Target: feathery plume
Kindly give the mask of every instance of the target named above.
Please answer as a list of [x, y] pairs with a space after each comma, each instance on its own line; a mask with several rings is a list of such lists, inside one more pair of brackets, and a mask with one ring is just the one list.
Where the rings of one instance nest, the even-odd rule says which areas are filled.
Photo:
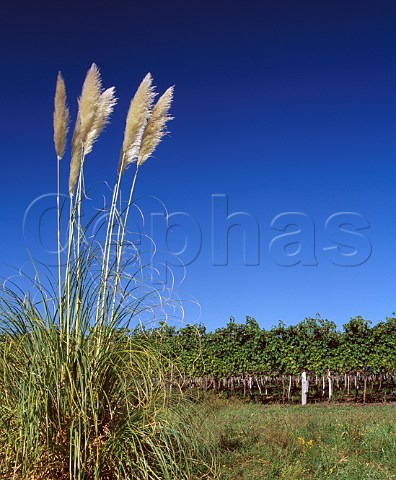
[[79, 110], [81, 125], [81, 140], [84, 145], [86, 140], [86, 139], [95, 121], [96, 113], [98, 102], [102, 92], [102, 83], [98, 67], [93, 63], [91, 67], [88, 71], [83, 86], [81, 96], [78, 101]]
[[68, 131], [69, 113], [66, 103], [66, 95], [65, 84], [61, 72], [58, 72], [55, 97], [54, 102], [54, 113], [53, 117], [54, 135], [54, 139], [55, 149], [59, 160], [63, 157], [66, 144], [66, 139]]
[[165, 127], [167, 122], [174, 117], [169, 116], [169, 111], [173, 97], [174, 86], [172, 86], [165, 91], [165, 92], [159, 99], [154, 107], [148, 120], [142, 137], [141, 146], [137, 162], [138, 166], [142, 165], [152, 154], [160, 142], [164, 135], [168, 133]]
[[91, 127], [86, 136], [86, 139], [84, 143], [84, 154], [89, 154], [92, 150], [93, 143], [95, 142], [105, 126], [105, 125], [109, 123], [109, 118], [116, 104], [117, 100], [115, 97], [115, 89], [116, 88], [112, 87], [105, 90], [100, 96], [97, 102], [96, 110], [94, 120]]
[[127, 116], [123, 142], [118, 169], [118, 173], [122, 174], [130, 164], [137, 160], [143, 133], [145, 127], [152, 107], [155, 96], [154, 88], [152, 85], [152, 75], [148, 73], [139, 86], [130, 104]]
[[79, 110], [72, 141], [72, 149], [69, 182], [69, 192], [72, 196], [74, 189], [81, 167], [82, 157], [92, 151], [93, 144], [97, 139], [105, 126], [109, 121], [109, 117], [116, 103], [115, 92], [115, 88], [111, 87], [102, 92], [102, 84], [98, 67], [93, 63], [86, 76], [83, 86], [81, 96], [78, 101]]
[[80, 113], [78, 113], [74, 130], [72, 140], [72, 147], [70, 168], [69, 181], [69, 191], [70, 195], [73, 195], [74, 188], [76, 183], [81, 165], [82, 155], [81, 129]]

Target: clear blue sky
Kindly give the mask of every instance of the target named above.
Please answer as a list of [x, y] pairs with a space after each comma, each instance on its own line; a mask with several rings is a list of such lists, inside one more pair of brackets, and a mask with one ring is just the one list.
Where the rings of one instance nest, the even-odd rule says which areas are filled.
[[[138, 183], [138, 195], [159, 197], [171, 212], [185, 212], [201, 226], [202, 247], [195, 261], [188, 267], [183, 289], [198, 300], [202, 308], [201, 320], [211, 329], [225, 324], [231, 314], [241, 321], [245, 315], [253, 316], [266, 328], [282, 319], [287, 325], [319, 313], [340, 325], [357, 314], [376, 322], [396, 310], [395, 186], [396, 144], [396, 4], [392, 1], [246, 1], [179, 1], [62, 2], [43, 3], [19, 1], [2, 6], [0, 24], [1, 65], [0, 86], [1, 124], [0, 263], [20, 267], [28, 258], [26, 247], [35, 248], [38, 212], [30, 211], [28, 234], [23, 236], [22, 223], [27, 206], [38, 197], [55, 191], [56, 167], [52, 138], [53, 97], [57, 70], [61, 70], [65, 79], [71, 113], [76, 113], [76, 103], [87, 68], [94, 62], [100, 67], [105, 87], [115, 85], [119, 102], [110, 124], [87, 159], [86, 182], [92, 186], [103, 180], [113, 181], [129, 101], [141, 79], [150, 70], [160, 91], [175, 83], [174, 120], [170, 125], [171, 133], [144, 167]], [[301, 212], [301, 253], [294, 257], [300, 264], [282, 267], [295, 245], [281, 253], [282, 240], [270, 249], [271, 240], [282, 232], [270, 228], [274, 217], [285, 212]], [[222, 220], [222, 200], [212, 220], [212, 195], [227, 195], [230, 213], [243, 212], [250, 215], [236, 216], [248, 230], [247, 253], [243, 255], [243, 228], [233, 227], [228, 236], [228, 265], [213, 265], [213, 234], [219, 243], [231, 221]], [[369, 226], [359, 236], [325, 228], [327, 217], [339, 212], [352, 212]], [[170, 250], [179, 248], [186, 232], [190, 240], [184, 261], [195, 255], [199, 242], [191, 221], [168, 235]], [[369, 241], [372, 255], [360, 266], [338, 266], [326, 247], [336, 246], [333, 239], [346, 245], [337, 254], [342, 262], [357, 245], [363, 259]], [[62, 190], [66, 191], [69, 157], [69, 150], [62, 164]], [[313, 261], [312, 223], [316, 228], [315, 265], [302, 265]], [[49, 227], [42, 227], [43, 244], [51, 244]], [[143, 201], [147, 215], [157, 208], [154, 201]], [[49, 199], [35, 206], [46, 216]], [[187, 307], [188, 320], [196, 321], [197, 310]], [[244, 265], [254, 263], [256, 246], [260, 252], [259, 265]], [[261, 235], [255, 240], [255, 224]], [[9, 267], [3, 266], [5, 276], [9, 274]], [[177, 279], [182, 274], [175, 268]]]

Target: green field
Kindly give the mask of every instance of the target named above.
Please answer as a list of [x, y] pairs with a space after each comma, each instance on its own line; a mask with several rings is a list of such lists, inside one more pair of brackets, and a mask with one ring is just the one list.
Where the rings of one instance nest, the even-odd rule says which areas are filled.
[[203, 406], [206, 416], [205, 428], [214, 435], [211, 440], [218, 457], [222, 479], [248, 480], [259, 479], [340, 479], [349, 480], [376, 479], [380, 480], [396, 478], [396, 405], [332, 405], [286, 406], [277, 405], [265, 406], [258, 404], [223, 400], [213, 396]]

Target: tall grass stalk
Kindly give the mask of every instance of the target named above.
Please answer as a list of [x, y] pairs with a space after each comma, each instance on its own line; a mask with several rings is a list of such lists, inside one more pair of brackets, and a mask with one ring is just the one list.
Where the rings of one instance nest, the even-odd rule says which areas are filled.
[[[138, 167], [134, 176], [125, 215], [124, 224], [117, 210], [117, 206], [122, 176], [126, 170], [132, 163], [137, 162], [141, 146], [142, 139], [148, 120], [150, 116], [155, 94], [154, 88], [152, 84], [152, 75], [148, 73], [139, 86], [134, 96], [131, 101], [127, 116], [123, 142], [121, 151], [116, 184], [113, 190], [113, 196], [109, 216], [109, 220], [107, 226], [104, 253], [102, 261], [102, 282], [103, 286], [101, 294], [98, 299], [98, 303], [96, 319], [103, 315], [105, 299], [107, 294], [107, 290], [109, 270], [109, 265], [111, 252], [113, 232], [117, 215], [118, 227], [117, 243], [115, 243], [117, 263], [115, 274], [115, 282], [113, 292], [113, 298], [116, 299], [119, 279], [121, 260], [120, 249], [122, 248], [119, 242], [120, 231], [121, 225], [125, 233], [125, 227], [124, 225], [127, 221], [138, 171]], [[122, 212], [122, 205], [119, 210]], [[100, 301], [102, 301], [100, 310]]]
[[[132, 203], [136, 181], [140, 166], [151, 156], [163, 137], [167, 132], [165, 127], [168, 121], [172, 119], [169, 112], [173, 97], [173, 87], [169, 87], [160, 98], [152, 110], [144, 125], [141, 129], [141, 138], [139, 147], [136, 151], [136, 168], [125, 213], [124, 221], [119, 221], [117, 239], [117, 259], [115, 283], [115, 287], [113, 293], [113, 303], [112, 312], [114, 311], [114, 307], [116, 300], [117, 288], [120, 278], [119, 272], [122, 261], [122, 255], [129, 214]], [[152, 104], [151, 97], [147, 103]], [[126, 134], [127, 134], [128, 123], [127, 121]]]
[[[62, 299], [61, 255], [61, 221], [60, 198], [60, 163], [65, 151], [69, 120], [69, 111], [66, 102], [66, 92], [64, 80], [60, 72], [59, 71], [57, 79], [54, 103], [54, 115], [53, 119], [54, 129], [54, 141], [57, 158], [57, 249], [58, 271], [58, 298]], [[62, 302], [60, 302], [59, 309], [59, 314], [60, 330], [62, 333], [63, 327], [63, 313]]]
[[[68, 120], [64, 82], [59, 73], [55, 98], [54, 137], [57, 160], [57, 277], [54, 283], [41, 281], [38, 273], [31, 281], [32, 291], [27, 293], [16, 284], [5, 283], [0, 302], [0, 479], [46, 479], [50, 478], [86, 480], [111, 479], [129, 479], [144, 480], [217, 478], [216, 469], [200, 435], [195, 410], [174, 391], [171, 395], [167, 378], [168, 364], [162, 354], [143, 340], [128, 334], [130, 323], [142, 312], [153, 307], [147, 301], [150, 294], [139, 290], [140, 264], [134, 265], [134, 259], [122, 258], [123, 246], [126, 240], [128, 220], [138, 172], [164, 135], [173, 89], [168, 90], [153, 107], [154, 90], [150, 73], [146, 76], [132, 100], [128, 114], [118, 170], [108, 217], [104, 225], [106, 233], [102, 244], [99, 236], [89, 239], [90, 220], [83, 225], [82, 206], [85, 200], [84, 173], [86, 158], [109, 118], [115, 104], [114, 88], [103, 90], [98, 68], [93, 64], [87, 74], [78, 103], [79, 109], [72, 140], [69, 185], [69, 217], [65, 266], [61, 264], [60, 162], [65, 150]], [[118, 207], [122, 177], [131, 163], [137, 163], [129, 193], [127, 205]]]

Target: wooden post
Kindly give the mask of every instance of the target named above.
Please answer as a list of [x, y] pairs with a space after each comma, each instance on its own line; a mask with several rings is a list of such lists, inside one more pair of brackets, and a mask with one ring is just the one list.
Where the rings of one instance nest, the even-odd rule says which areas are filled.
[[289, 375], [289, 381], [288, 392], [287, 396], [289, 403], [291, 399], [292, 380], [292, 375]]
[[307, 400], [309, 385], [309, 384], [305, 370], [302, 374], [302, 405], [306, 405], [307, 404]]
[[255, 377], [255, 378], [259, 392], [260, 396], [262, 396], [262, 391], [259, 378], [257, 377]]
[[327, 370], [328, 388], [328, 400], [331, 401], [332, 399], [333, 391], [333, 387], [332, 382], [331, 373], [330, 369]]

